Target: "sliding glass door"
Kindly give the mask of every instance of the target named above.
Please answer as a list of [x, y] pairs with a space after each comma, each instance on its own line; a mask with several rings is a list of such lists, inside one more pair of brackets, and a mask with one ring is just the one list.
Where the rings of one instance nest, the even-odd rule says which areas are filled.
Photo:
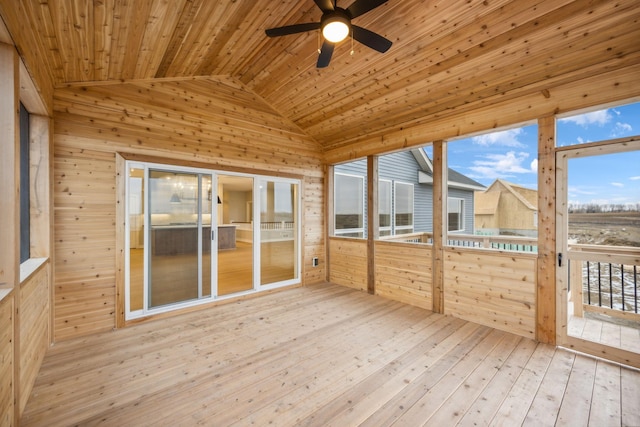
[[131, 319], [214, 300], [300, 282], [300, 181], [236, 173], [220, 173], [215, 171], [136, 162], [127, 162], [126, 200], [125, 319]]
[[212, 208], [211, 192], [212, 176], [207, 174], [180, 172], [150, 169], [149, 174], [148, 210], [149, 214], [147, 220], [150, 225], [147, 236], [149, 252], [148, 263], [148, 307], [151, 308], [211, 297], [211, 216]]
[[260, 286], [291, 280], [298, 277], [298, 261], [297, 257], [298, 251], [298, 184], [285, 181], [263, 180], [260, 187], [260, 250], [261, 254], [260, 263]]
[[218, 290], [218, 295], [222, 296], [254, 290], [254, 259], [255, 255], [253, 217], [251, 209], [253, 205], [254, 183], [254, 178], [245, 176], [218, 174], [218, 193], [220, 198], [218, 208], [218, 272], [217, 276]]

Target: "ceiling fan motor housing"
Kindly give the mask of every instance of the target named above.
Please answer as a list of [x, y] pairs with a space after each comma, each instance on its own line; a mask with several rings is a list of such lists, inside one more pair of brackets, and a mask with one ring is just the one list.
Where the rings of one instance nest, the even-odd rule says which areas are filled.
[[[321, 20], [321, 26], [323, 34], [327, 40], [331, 42], [336, 43], [343, 40], [347, 36], [351, 33], [351, 18], [348, 12], [341, 8], [336, 8], [335, 10], [323, 13]], [[334, 25], [337, 23], [345, 25], [347, 29], [347, 33], [342, 37], [338, 39], [334, 39], [325, 31], [330, 25]]]

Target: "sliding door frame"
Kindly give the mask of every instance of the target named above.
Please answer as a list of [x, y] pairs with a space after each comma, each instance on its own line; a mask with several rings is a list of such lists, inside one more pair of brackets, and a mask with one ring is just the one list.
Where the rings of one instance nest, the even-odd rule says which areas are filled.
[[[281, 287], [300, 284], [302, 280], [302, 251], [303, 245], [302, 222], [302, 178], [243, 172], [222, 169], [218, 170], [200, 166], [168, 164], [142, 158], [127, 159], [118, 156], [121, 174], [118, 180], [118, 192], [123, 203], [116, 214], [122, 218], [117, 222], [123, 224], [123, 233], [118, 233], [117, 244], [123, 260], [118, 262], [123, 266], [119, 270], [117, 303], [119, 316], [117, 322], [118, 327], [126, 326], [130, 322], [136, 322], [172, 312], [178, 313], [182, 310], [227, 299], [231, 299], [254, 293], [271, 290]], [[252, 205], [254, 222], [253, 233], [255, 243], [253, 248], [254, 264], [253, 287], [248, 290], [222, 296], [218, 295], [217, 272], [217, 250], [218, 235], [217, 230], [211, 242], [211, 297], [193, 300], [152, 308], [148, 307], [147, 295], [148, 289], [148, 276], [149, 226], [146, 220], [144, 226], [144, 288], [145, 302], [142, 310], [130, 312], [130, 249], [129, 190], [129, 170], [133, 168], [142, 168], [145, 172], [144, 183], [148, 185], [149, 168], [170, 172], [212, 175], [212, 199], [216, 200], [217, 192], [218, 175], [232, 175], [253, 178], [253, 190]], [[259, 186], [269, 181], [293, 183], [297, 185], [295, 216], [296, 214], [295, 247], [295, 278], [285, 281], [260, 285], [260, 209]], [[218, 223], [218, 212], [213, 203], [211, 214], [212, 227]], [[147, 200], [145, 200], [145, 217], [149, 216]]]

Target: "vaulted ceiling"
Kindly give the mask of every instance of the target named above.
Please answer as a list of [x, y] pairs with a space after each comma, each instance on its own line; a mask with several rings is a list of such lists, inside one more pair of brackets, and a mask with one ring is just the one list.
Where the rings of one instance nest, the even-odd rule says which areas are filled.
[[[328, 68], [316, 69], [319, 36], [317, 31], [269, 39], [264, 29], [292, 24], [318, 21], [322, 13], [313, 0], [47, 0], [0, 0], [0, 10], [10, 31], [20, 26], [25, 39], [15, 41], [19, 49], [29, 50], [57, 86], [78, 82], [92, 83], [110, 81], [224, 75], [238, 80], [327, 149], [409, 127], [430, 117], [444, 117], [532, 93], [546, 93], [556, 85], [640, 64], [640, 1], [628, 0], [390, 0], [374, 10], [355, 19], [354, 23], [378, 33], [394, 42], [388, 53], [381, 54], [356, 42], [352, 56], [350, 40], [338, 45]], [[338, 6], [348, 7], [352, 0], [338, 0]]]

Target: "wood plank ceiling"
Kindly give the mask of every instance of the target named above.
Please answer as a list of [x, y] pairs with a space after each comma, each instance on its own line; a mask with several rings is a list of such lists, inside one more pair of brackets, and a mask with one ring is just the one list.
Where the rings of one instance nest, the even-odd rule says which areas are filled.
[[[0, 8], [6, 20], [24, 23], [31, 37], [41, 40], [36, 58], [48, 69], [55, 86], [79, 82], [91, 83], [135, 79], [176, 78], [217, 75], [230, 76], [245, 85], [328, 150], [424, 122], [426, 117], [440, 118], [531, 93], [541, 93], [566, 82], [640, 64], [640, 1], [630, 0], [392, 0], [353, 21], [384, 36], [395, 44], [383, 55], [355, 42], [353, 56], [349, 40], [337, 46], [329, 68], [316, 69], [318, 31], [270, 39], [263, 33], [266, 28], [320, 20], [321, 12], [312, 0], [213, 1], [209, 0], [20, 0], [0, 0]], [[337, 5], [347, 8], [352, 1], [342, 0]], [[9, 29], [17, 23], [7, 22]]]

